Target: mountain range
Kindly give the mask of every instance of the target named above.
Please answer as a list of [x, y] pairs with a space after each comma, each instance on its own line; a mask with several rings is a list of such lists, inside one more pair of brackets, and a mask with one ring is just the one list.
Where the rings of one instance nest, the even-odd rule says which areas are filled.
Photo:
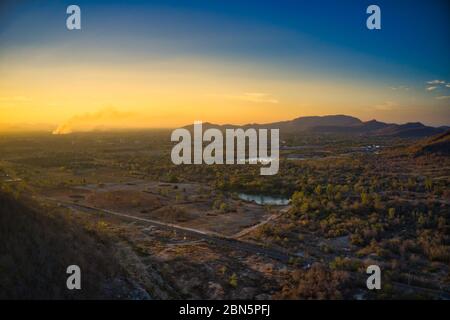
[[[222, 129], [233, 128], [266, 128], [270, 129], [275, 128], [279, 128], [281, 134], [311, 133], [324, 134], [338, 134], [353, 135], [376, 136], [387, 136], [407, 138], [418, 138], [430, 136], [445, 132], [450, 126], [433, 127], [425, 125], [419, 122], [412, 122], [403, 124], [387, 123], [375, 120], [367, 121], [362, 121], [358, 118], [346, 115], [328, 115], [326, 116], [313, 116], [301, 117], [291, 120], [262, 124], [247, 124], [242, 126], [229, 124], [223, 125], [217, 125], [207, 122], [203, 124], [204, 129], [211, 127]], [[185, 127], [191, 129], [192, 126]]]

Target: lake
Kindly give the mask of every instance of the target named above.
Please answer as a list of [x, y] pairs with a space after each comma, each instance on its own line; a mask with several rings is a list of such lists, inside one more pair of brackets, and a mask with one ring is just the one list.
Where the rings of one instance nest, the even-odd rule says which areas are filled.
[[263, 195], [254, 195], [242, 193], [239, 193], [238, 196], [241, 200], [252, 202], [254, 202], [260, 205], [288, 205], [290, 200], [287, 198], [279, 197], [275, 197]]

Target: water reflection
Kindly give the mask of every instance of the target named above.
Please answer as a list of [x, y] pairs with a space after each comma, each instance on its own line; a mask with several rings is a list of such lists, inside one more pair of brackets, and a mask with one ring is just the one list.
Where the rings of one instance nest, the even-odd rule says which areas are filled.
[[289, 198], [275, 197], [263, 195], [254, 195], [242, 193], [238, 193], [238, 197], [243, 200], [246, 201], [254, 202], [260, 205], [285, 205], [289, 204]]

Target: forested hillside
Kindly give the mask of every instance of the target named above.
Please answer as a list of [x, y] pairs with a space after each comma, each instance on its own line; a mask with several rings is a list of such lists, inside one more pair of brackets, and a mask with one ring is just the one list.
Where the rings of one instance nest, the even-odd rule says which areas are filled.
[[[112, 247], [108, 243], [108, 239], [99, 239], [97, 235], [91, 234], [78, 224], [39, 206], [31, 200], [0, 190], [0, 299], [32, 299], [111, 298], [118, 297], [123, 294], [109, 284], [118, 282], [110, 280], [120, 278], [122, 271], [114, 256]], [[68, 266], [73, 264], [80, 265], [82, 290], [68, 290], [66, 286], [67, 277], [66, 270]], [[127, 291], [126, 284], [121, 284], [125, 287], [119, 291]]]

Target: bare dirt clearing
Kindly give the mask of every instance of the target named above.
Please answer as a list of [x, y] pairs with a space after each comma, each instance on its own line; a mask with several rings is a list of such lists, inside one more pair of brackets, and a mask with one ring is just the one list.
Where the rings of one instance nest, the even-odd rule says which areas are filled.
[[272, 213], [266, 207], [249, 202], [244, 201], [218, 193], [209, 186], [197, 183], [168, 183], [136, 181], [124, 183], [92, 184], [55, 190], [46, 195], [59, 200], [72, 202], [82, 205], [129, 214], [138, 217], [145, 218], [210, 232], [218, 233], [227, 236], [231, 236], [268, 219]]

